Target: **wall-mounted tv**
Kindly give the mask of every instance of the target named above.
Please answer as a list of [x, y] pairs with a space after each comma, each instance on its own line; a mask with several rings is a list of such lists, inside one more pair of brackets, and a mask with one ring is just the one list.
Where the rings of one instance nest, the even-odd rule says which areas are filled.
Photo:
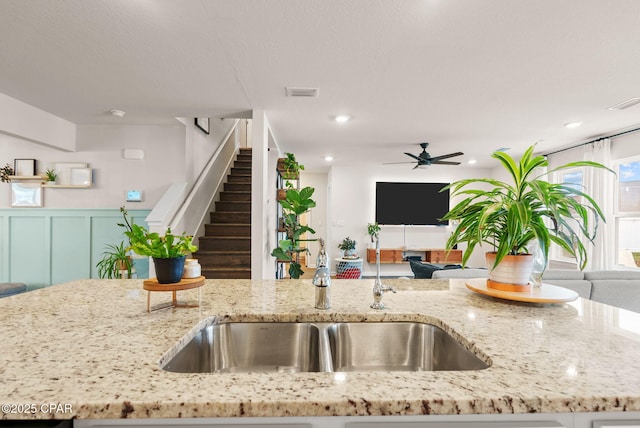
[[450, 195], [449, 189], [440, 192], [448, 183], [418, 183], [396, 182], [376, 182], [376, 211], [375, 218], [378, 223], [384, 225], [448, 225], [448, 221], [439, 220], [449, 211]]

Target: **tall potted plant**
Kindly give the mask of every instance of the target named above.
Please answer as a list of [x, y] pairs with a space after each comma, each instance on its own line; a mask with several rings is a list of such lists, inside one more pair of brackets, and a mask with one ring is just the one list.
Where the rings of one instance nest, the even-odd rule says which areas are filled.
[[304, 252], [308, 254], [308, 249], [302, 246], [303, 239], [301, 239], [302, 235], [308, 232], [314, 235], [315, 231], [311, 227], [300, 224], [300, 216], [316, 206], [315, 200], [311, 199], [315, 189], [311, 187], [306, 187], [300, 190], [289, 188], [286, 192], [286, 199], [278, 201], [283, 210], [283, 227], [287, 238], [279, 241], [279, 246], [272, 251], [271, 255], [282, 261], [289, 262], [289, 267], [288, 271], [291, 278], [298, 279], [303, 273], [300, 262], [300, 253]]
[[190, 253], [197, 251], [197, 246], [192, 245], [192, 237], [184, 234], [178, 235], [173, 234], [169, 227], [163, 236], [155, 232], [150, 232], [143, 227], [134, 223], [128, 219], [126, 210], [123, 206], [119, 210], [123, 213], [124, 223], [117, 224], [126, 229], [124, 233], [129, 239], [129, 248], [137, 254], [150, 257], [153, 259], [157, 277], [157, 281], [162, 284], [180, 282], [183, 273], [185, 258]]
[[[499, 161], [511, 178], [511, 183], [492, 179], [468, 179], [457, 181], [445, 187], [450, 188], [452, 197], [465, 196], [442, 219], [454, 221], [455, 227], [446, 244], [447, 249], [452, 249], [456, 244], [467, 243], [462, 262], [464, 266], [477, 245], [487, 244], [495, 250], [487, 253], [490, 282], [513, 284], [526, 286], [529, 280], [533, 259], [528, 250], [530, 243], [537, 241], [546, 266], [550, 244], [555, 243], [576, 258], [580, 268], [584, 269], [587, 262], [587, 252], [580, 238], [584, 237], [593, 242], [599, 220], [605, 220], [599, 205], [588, 195], [573, 185], [563, 183], [557, 184], [547, 182], [542, 178], [556, 171], [579, 167], [589, 167], [610, 169], [599, 163], [588, 161], [571, 162], [538, 175], [539, 168], [549, 166], [546, 157], [533, 155], [535, 145], [529, 147], [518, 163], [505, 152], [497, 151], [491, 156]], [[513, 277], [507, 274], [518, 260], [525, 261], [522, 271], [515, 271]], [[493, 187], [489, 190], [469, 189], [470, 184], [487, 184]]]

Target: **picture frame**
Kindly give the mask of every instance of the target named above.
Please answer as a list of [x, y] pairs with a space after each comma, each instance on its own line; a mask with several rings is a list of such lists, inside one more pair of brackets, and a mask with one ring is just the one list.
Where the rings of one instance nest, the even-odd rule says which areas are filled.
[[53, 165], [55, 170], [58, 174], [57, 185], [71, 185], [71, 170], [77, 168], [85, 168], [88, 166], [87, 163], [81, 162], [57, 162]]
[[11, 182], [11, 207], [43, 207], [43, 196], [42, 187], [40, 183]]
[[204, 133], [209, 134], [210, 132], [209, 118], [208, 117], [206, 118], [195, 118], [195, 123], [196, 127], [203, 131]]
[[36, 175], [36, 159], [14, 159], [14, 175], [16, 176], [31, 177]]

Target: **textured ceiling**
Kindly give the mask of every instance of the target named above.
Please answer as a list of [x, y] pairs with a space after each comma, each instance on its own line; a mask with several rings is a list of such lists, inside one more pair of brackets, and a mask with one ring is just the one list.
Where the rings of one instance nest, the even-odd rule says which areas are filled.
[[[117, 123], [107, 112], [118, 108], [128, 113], [120, 122], [135, 124], [173, 123], [173, 117], [232, 117], [253, 109], [265, 110], [282, 150], [295, 152], [308, 169], [322, 166], [324, 155], [333, 155], [336, 163], [380, 163], [410, 160], [402, 152], [420, 153], [419, 142], [430, 141], [429, 152], [434, 156], [454, 151], [466, 152], [459, 160], [479, 159], [483, 167], [493, 150], [510, 146], [515, 155], [538, 140], [540, 151], [582, 142], [640, 124], [640, 105], [624, 111], [609, 111], [606, 107], [639, 95], [640, 57], [640, 1], [634, 0], [401, 0], [88, 0], [0, 0], [0, 91], [78, 124]], [[319, 98], [285, 98], [285, 86], [320, 87]], [[342, 112], [352, 115], [352, 121], [340, 126], [331, 119]], [[568, 130], [562, 124], [578, 120], [584, 125]]]

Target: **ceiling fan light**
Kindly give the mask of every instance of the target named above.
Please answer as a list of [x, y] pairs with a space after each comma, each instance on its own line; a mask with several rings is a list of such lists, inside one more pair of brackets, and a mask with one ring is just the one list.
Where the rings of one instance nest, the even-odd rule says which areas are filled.
[[416, 166], [418, 167], [416, 168], [423, 169], [428, 169], [430, 165], [428, 164], [420, 164]]

